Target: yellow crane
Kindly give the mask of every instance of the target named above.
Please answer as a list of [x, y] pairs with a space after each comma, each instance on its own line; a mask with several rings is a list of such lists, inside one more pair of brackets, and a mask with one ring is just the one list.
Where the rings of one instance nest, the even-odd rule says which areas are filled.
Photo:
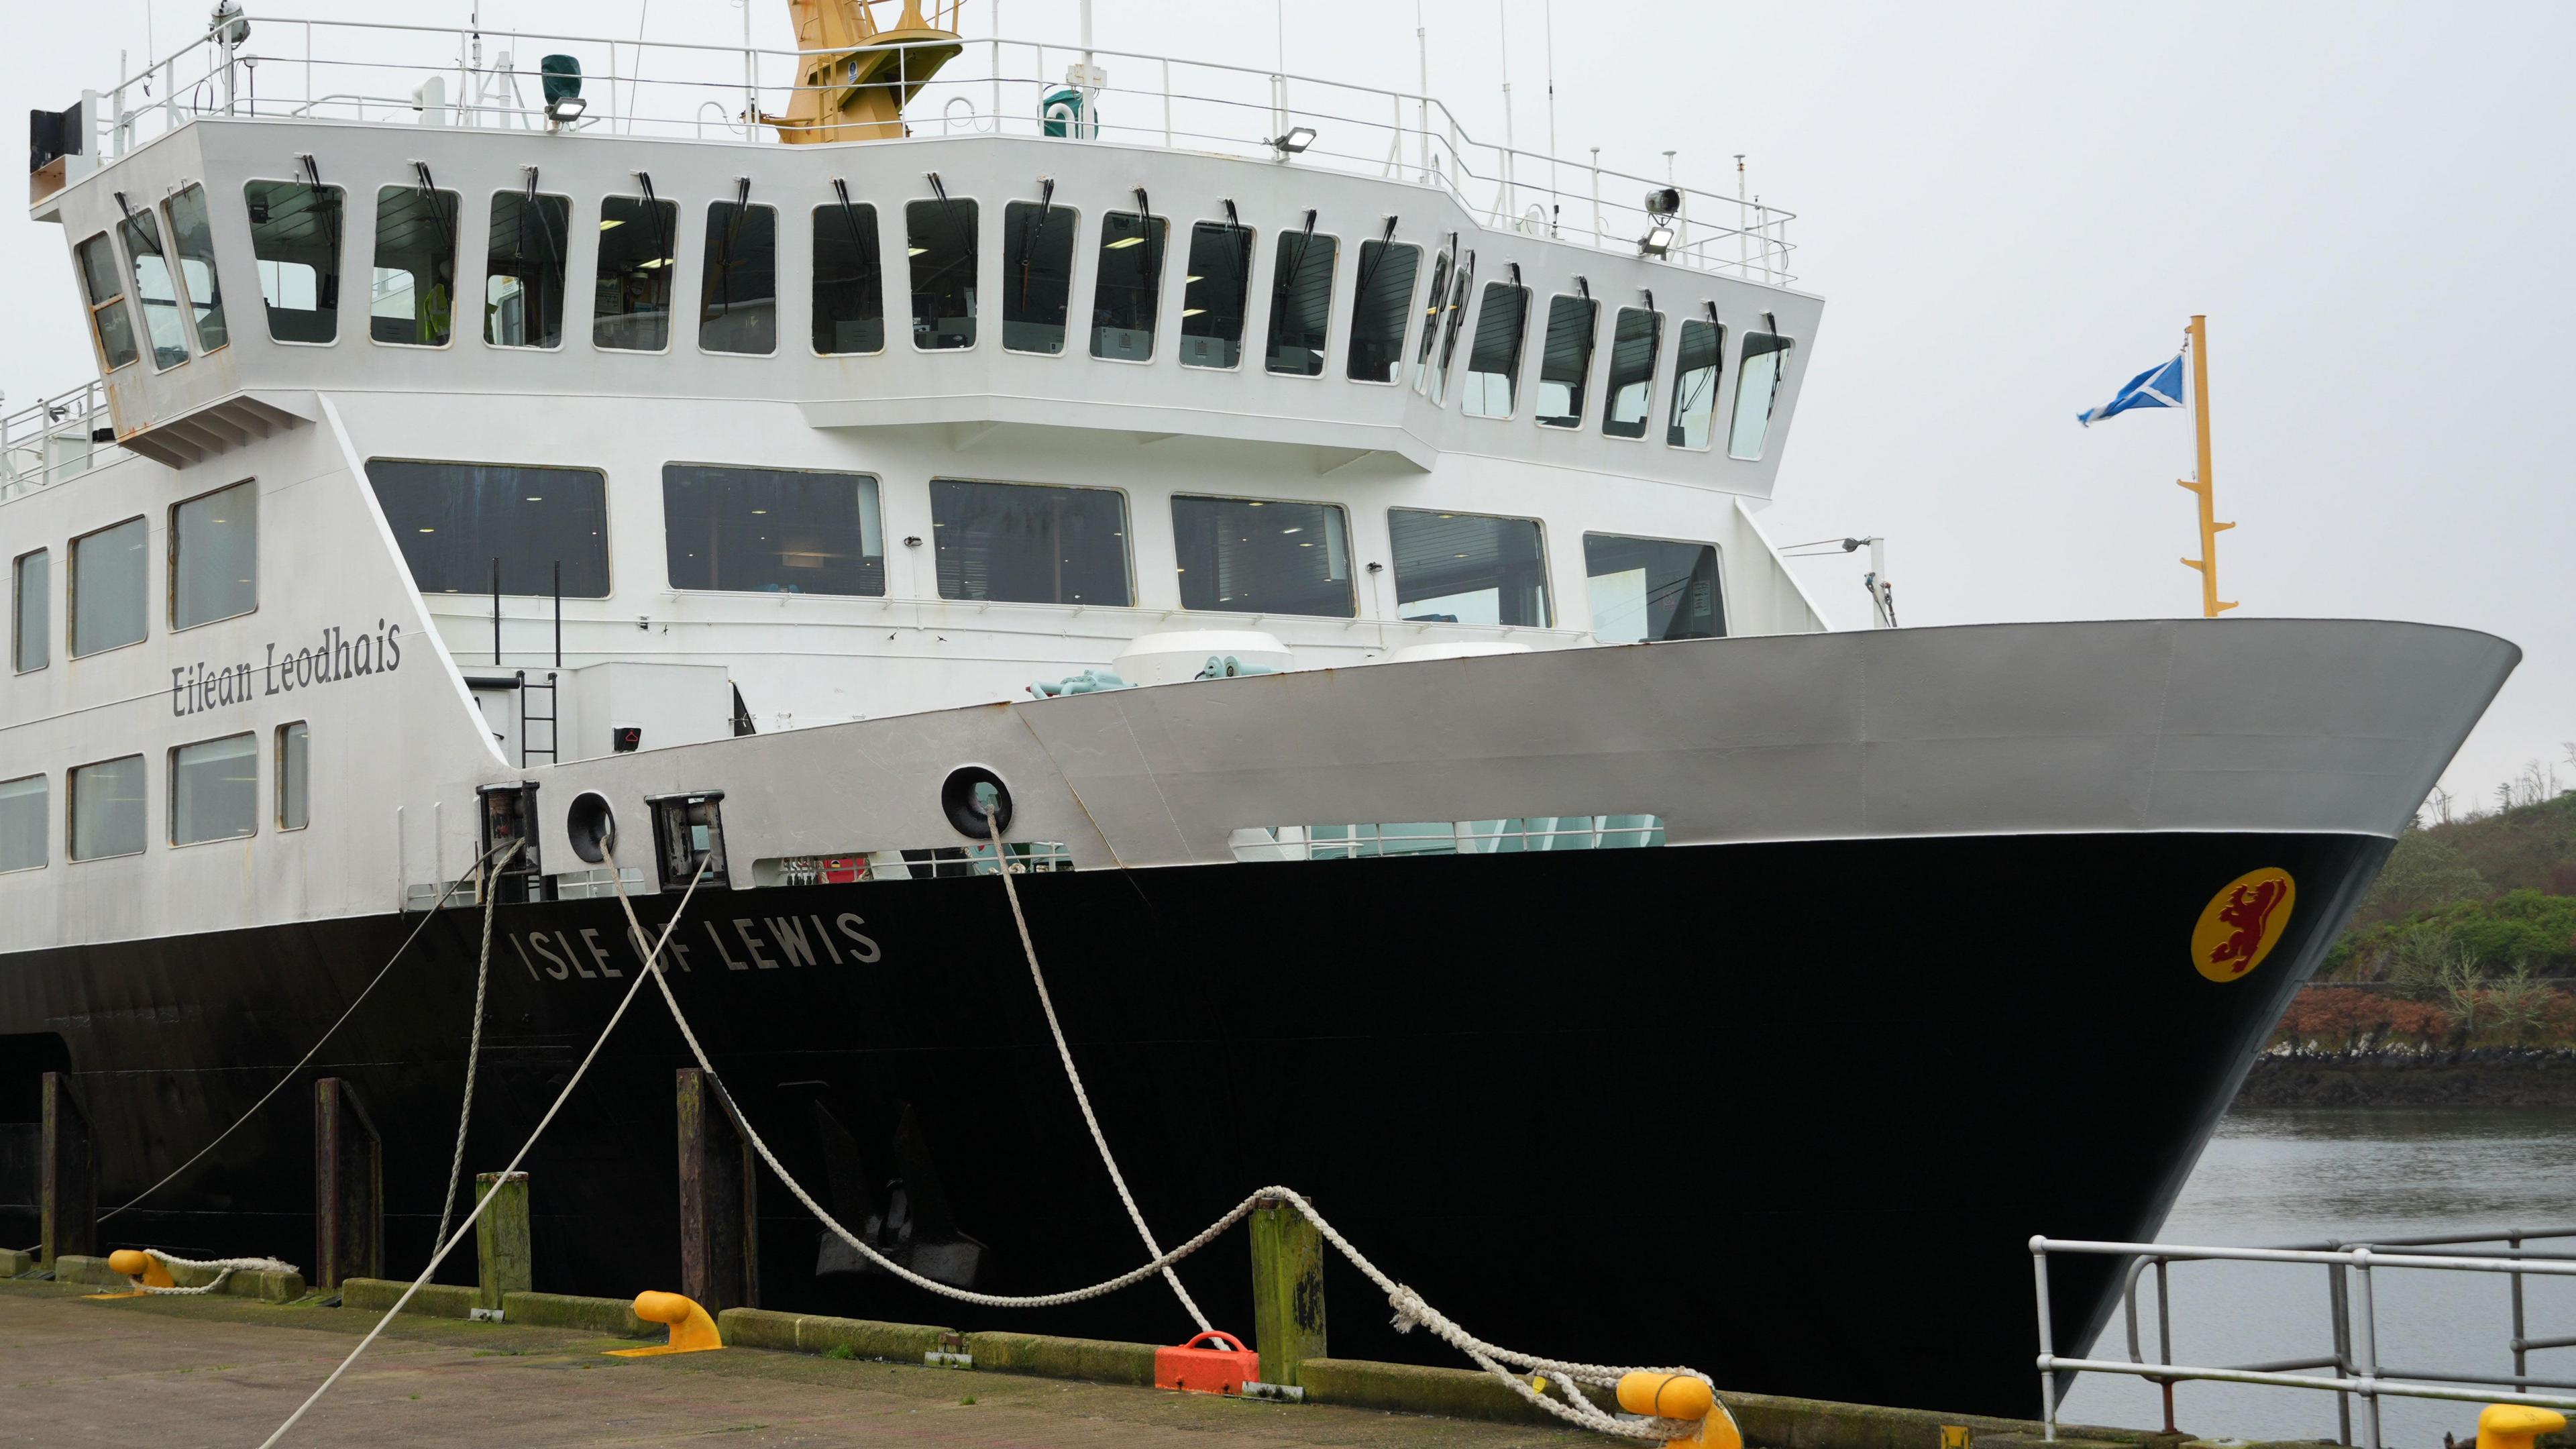
[[796, 144], [900, 138], [904, 135], [903, 108], [963, 47], [955, 25], [963, 0], [930, 0], [931, 13], [925, 16], [923, 0], [905, 0], [894, 26], [880, 29], [871, 10], [884, 0], [787, 0], [799, 50], [805, 53], [786, 115], [761, 114], [760, 123], [777, 128], [782, 141]]

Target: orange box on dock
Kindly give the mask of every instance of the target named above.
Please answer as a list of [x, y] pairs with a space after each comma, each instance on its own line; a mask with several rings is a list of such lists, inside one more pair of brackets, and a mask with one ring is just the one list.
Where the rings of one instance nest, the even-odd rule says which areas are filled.
[[[1237, 1336], [1209, 1329], [1200, 1333], [1180, 1347], [1157, 1347], [1155, 1362], [1156, 1388], [1240, 1396], [1243, 1382], [1259, 1379], [1259, 1356]], [[1202, 1342], [1213, 1342], [1216, 1347], [1201, 1347]]]

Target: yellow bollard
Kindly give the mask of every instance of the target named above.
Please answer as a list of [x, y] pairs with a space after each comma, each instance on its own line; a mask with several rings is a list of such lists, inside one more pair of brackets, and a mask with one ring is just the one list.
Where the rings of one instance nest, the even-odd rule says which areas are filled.
[[138, 1250], [127, 1249], [112, 1251], [107, 1262], [110, 1270], [128, 1277], [135, 1286], [127, 1292], [93, 1294], [83, 1296], [95, 1301], [119, 1300], [147, 1296], [144, 1288], [172, 1288], [177, 1286], [160, 1260], [149, 1253]]
[[1705, 1382], [1687, 1375], [1636, 1372], [1622, 1376], [1615, 1391], [1620, 1408], [1628, 1413], [1697, 1422], [1700, 1426], [1690, 1437], [1668, 1441], [1668, 1449], [1743, 1449], [1742, 1433], [1730, 1414]]
[[2568, 1421], [2564, 1415], [2550, 1409], [2520, 1404], [2492, 1404], [2482, 1410], [2478, 1422], [2477, 1449], [2532, 1449], [2536, 1435], [2564, 1430]]
[[706, 1351], [723, 1347], [717, 1326], [702, 1306], [680, 1294], [646, 1290], [635, 1298], [632, 1311], [643, 1320], [671, 1325], [668, 1344], [628, 1349], [607, 1351], [610, 1356], [638, 1357]]

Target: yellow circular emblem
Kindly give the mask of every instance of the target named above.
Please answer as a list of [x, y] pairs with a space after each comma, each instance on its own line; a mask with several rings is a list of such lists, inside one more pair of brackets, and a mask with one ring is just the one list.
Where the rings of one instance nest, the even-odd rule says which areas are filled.
[[2192, 963], [2204, 978], [2221, 982], [2239, 979], [2254, 970], [2269, 955], [2290, 921], [2295, 895], [2294, 880], [2285, 870], [2269, 868], [2249, 872], [2222, 888], [2203, 910], [2192, 938]]

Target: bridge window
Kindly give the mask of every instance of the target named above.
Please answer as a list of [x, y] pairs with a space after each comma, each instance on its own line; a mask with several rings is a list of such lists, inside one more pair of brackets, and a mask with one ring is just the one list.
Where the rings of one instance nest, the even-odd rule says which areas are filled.
[[946, 599], [1125, 606], [1131, 603], [1124, 496], [1113, 490], [934, 479], [931, 485], [939, 594]]
[[1729, 457], [1752, 461], [1761, 458], [1766, 441], [1768, 424], [1780, 388], [1793, 339], [1769, 334], [1756, 333], [1745, 336], [1739, 368], [1738, 387], [1730, 433]]
[[212, 352], [227, 345], [229, 339], [203, 186], [192, 184], [173, 196], [166, 205], [172, 247], [181, 275], [182, 287], [192, 312], [200, 352]]
[[885, 564], [876, 479], [860, 474], [667, 463], [663, 470], [667, 564], [672, 588], [881, 597], [885, 591]]
[[1608, 381], [1608, 398], [1603, 425], [1604, 436], [1628, 438], [1645, 437], [1663, 320], [1660, 313], [1638, 308], [1621, 308], [1617, 315]]
[[145, 209], [132, 212], [120, 225], [136, 301], [141, 310], [155, 370], [164, 370], [187, 362], [189, 355], [182, 313], [183, 305], [172, 270], [165, 254], [155, 212]]
[[49, 863], [48, 843], [49, 779], [43, 775], [35, 775], [0, 782], [0, 873], [39, 868]]
[[1517, 381], [1521, 366], [1530, 293], [1526, 287], [1497, 282], [1485, 285], [1474, 340], [1470, 353], [1461, 409], [1469, 415], [1493, 418], [1509, 418], [1514, 410]]
[[1341, 507], [1310, 503], [1175, 495], [1172, 506], [1181, 597], [1184, 609], [1350, 618], [1355, 612], [1345, 520]]
[[1540, 525], [1532, 520], [1402, 509], [1389, 510], [1399, 617], [1409, 621], [1547, 627], [1550, 621], [1545, 562]]
[[668, 348], [678, 207], [672, 202], [610, 195], [602, 200], [593, 321], [593, 344], [599, 349], [659, 352]]
[[1417, 393], [1428, 395], [1430, 383], [1430, 363], [1437, 341], [1440, 321], [1446, 308], [1448, 289], [1452, 271], [1452, 256], [1444, 251], [1436, 259], [1425, 303], [1425, 326], [1418, 345], [1414, 386]]
[[1603, 643], [1628, 643], [1716, 637], [1726, 634], [1723, 605], [1719, 591], [1717, 550], [1712, 545], [1587, 533], [1585, 540], [1587, 581], [1594, 637]]
[[257, 607], [257, 484], [246, 481], [172, 506], [169, 538], [172, 628], [182, 629], [251, 612]]
[[1006, 243], [1003, 346], [1008, 350], [1053, 355], [1063, 353], [1078, 216], [1072, 209], [1047, 203], [1011, 202], [1005, 208]]
[[442, 347], [452, 340], [457, 250], [458, 193], [411, 186], [389, 186], [379, 189], [369, 323], [371, 339], [385, 344]]
[[1581, 427], [1597, 328], [1598, 303], [1586, 297], [1560, 295], [1552, 297], [1535, 401], [1537, 421], [1542, 426], [1565, 428]]
[[812, 325], [814, 351], [819, 355], [864, 354], [882, 352], [885, 342], [882, 260], [875, 207], [869, 205], [830, 201], [812, 211], [814, 266]]
[[1269, 323], [1267, 370], [1277, 375], [1322, 376], [1338, 245], [1337, 237], [1304, 231], [1280, 234]]
[[276, 776], [275, 806], [277, 828], [282, 831], [304, 829], [309, 823], [309, 725], [303, 721], [279, 726], [276, 732], [275, 762]]
[[13, 672], [23, 673], [45, 668], [49, 662], [50, 630], [50, 561], [48, 551], [39, 549], [20, 556], [13, 561], [13, 625], [12, 660]]
[[1105, 213], [1097, 268], [1091, 354], [1094, 358], [1147, 361], [1153, 356], [1168, 224], [1165, 218], [1113, 211]]
[[710, 205], [707, 218], [701, 294], [700, 347], [711, 352], [756, 355], [774, 354], [777, 342], [777, 214], [774, 207], [719, 201]]
[[1457, 270], [1441, 320], [1441, 341], [1435, 370], [1430, 377], [1429, 399], [1436, 406], [1445, 405], [1447, 381], [1453, 365], [1467, 305], [1473, 286], [1474, 260], [1471, 253]]
[[134, 362], [139, 354], [128, 313], [124, 306], [124, 287], [110, 238], [104, 232], [80, 243], [76, 251], [103, 371], [111, 371]]
[[141, 854], [146, 848], [148, 829], [144, 756], [138, 754], [74, 768], [69, 775], [70, 810], [67, 847], [71, 860], [80, 861]]
[[1255, 233], [1234, 223], [1200, 222], [1193, 226], [1181, 324], [1180, 362], [1182, 366], [1230, 369], [1239, 365]]
[[171, 750], [169, 774], [169, 840], [174, 846], [253, 836], [258, 810], [257, 735], [247, 732], [225, 738], [181, 746]]
[[371, 486], [420, 593], [481, 594], [494, 591], [496, 565], [501, 593], [528, 596], [552, 595], [559, 565], [563, 598], [606, 598], [610, 591], [603, 474], [587, 469], [374, 459], [365, 464]]
[[1420, 254], [1419, 246], [1366, 240], [1360, 247], [1346, 375], [1353, 380], [1390, 384], [1400, 383], [1402, 355]]
[[314, 187], [301, 182], [252, 181], [245, 188], [252, 243], [271, 338], [286, 342], [328, 344], [336, 340], [344, 209], [342, 190], [335, 186]]
[[954, 350], [975, 345], [978, 255], [978, 204], [972, 199], [944, 199], [908, 202], [906, 209], [907, 241], [911, 277], [913, 341], [921, 350]]
[[487, 292], [483, 340], [494, 346], [552, 349], [561, 346], [571, 203], [566, 196], [504, 191], [493, 194], [487, 254]]
[[1667, 438], [1668, 446], [1705, 451], [1709, 446], [1722, 358], [1723, 326], [1707, 320], [1685, 320], [1680, 327], [1675, 389]]
[[141, 641], [147, 634], [147, 521], [139, 516], [71, 541], [70, 609], [70, 653], [74, 659]]

